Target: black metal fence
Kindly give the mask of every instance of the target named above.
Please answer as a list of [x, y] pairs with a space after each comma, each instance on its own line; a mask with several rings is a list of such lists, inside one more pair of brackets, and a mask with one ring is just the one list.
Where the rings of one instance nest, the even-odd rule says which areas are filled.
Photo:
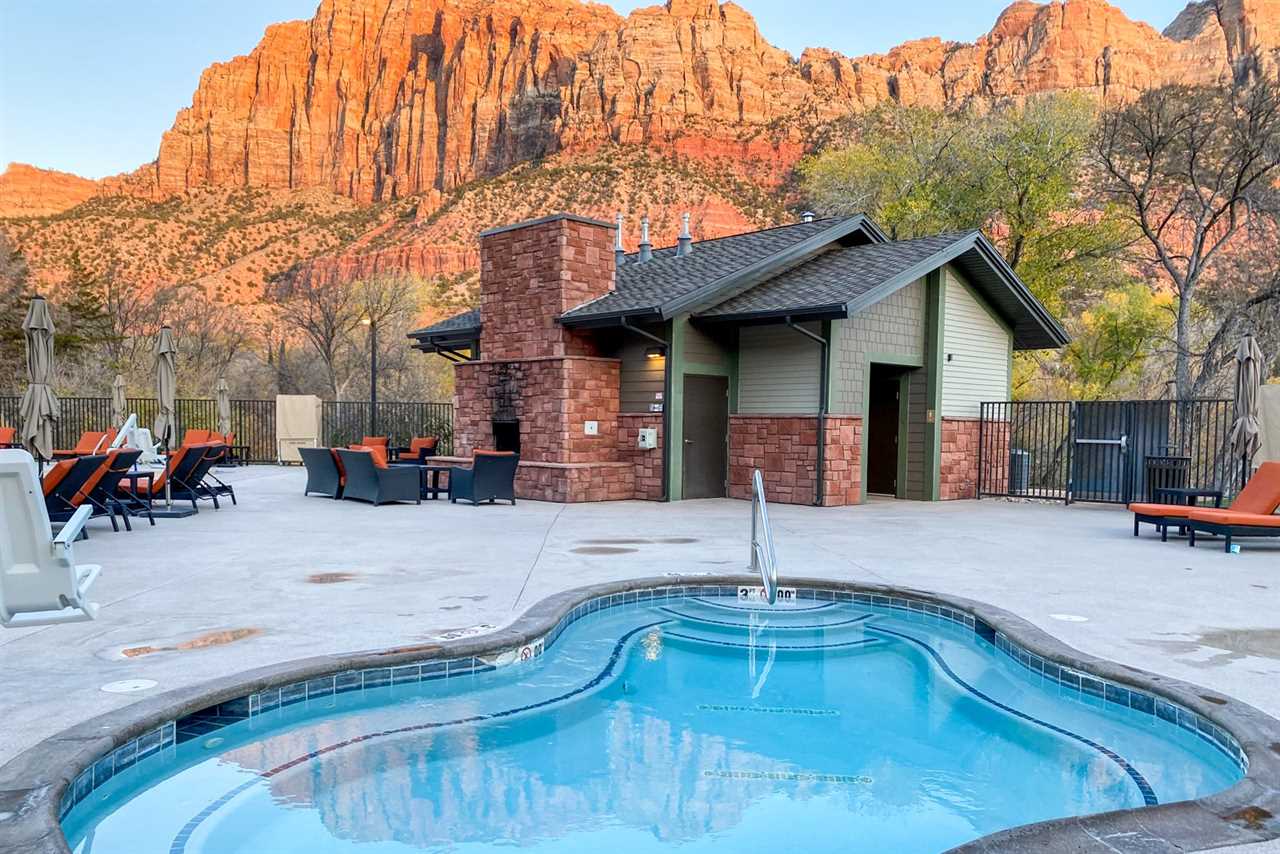
[[1180, 401], [1010, 401], [982, 403], [979, 430], [979, 495], [1032, 497], [1060, 500], [1117, 503], [1152, 499], [1156, 487], [1219, 489], [1228, 501], [1242, 485], [1242, 466], [1231, 454], [1229, 438], [1233, 417], [1233, 401], [1218, 399]]
[[[236, 444], [247, 446], [249, 462], [276, 462], [275, 400], [248, 400], [232, 399], [231, 404], [231, 422]], [[103, 397], [68, 397], [60, 399], [60, 417], [55, 429], [54, 445], [58, 448], [72, 448], [83, 432], [107, 430], [113, 424], [111, 399]], [[176, 401], [178, 429], [217, 429], [216, 402], [209, 399], [180, 399]], [[127, 398], [127, 411], [138, 415], [139, 426], [150, 427], [154, 422], [160, 406], [155, 398]], [[19, 424], [21, 397], [0, 396], [0, 424], [15, 426]]]
[[325, 401], [322, 406], [321, 437], [322, 444], [339, 447], [358, 442], [365, 435], [389, 436], [391, 446], [408, 446], [411, 439], [417, 437], [435, 436], [439, 438], [439, 453], [447, 455], [453, 451], [453, 405], [448, 403], [408, 402], [377, 402], [376, 421], [370, 419], [370, 403], [366, 401]]

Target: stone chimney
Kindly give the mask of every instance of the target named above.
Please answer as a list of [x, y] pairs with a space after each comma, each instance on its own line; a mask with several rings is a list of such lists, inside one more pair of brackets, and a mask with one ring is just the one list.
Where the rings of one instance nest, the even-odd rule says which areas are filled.
[[678, 237], [677, 252], [677, 256], [684, 256], [690, 254], [693, 250], [693, 241], [689, 226], [690, 220], [690, 213], [684, 212], [681, 218], [682, 224], [681, 231]]
[[597, 355], [591, 338], [560, 326], [555, 319], [569, 309], [612, 291], [616, 272], [611, 224], [569, 214], [559, 214], [484, 232], [480, 235], [480, 258], [481, 355], [486, 360], [500, 361], [574, 355]]
[[649, 228], [649, 220], [646, 214], [641, 221], [641, 239], [638, 246], [639, 250], [638, 261], [642, 263], [652, 260], [652, 245], [650, 241]]

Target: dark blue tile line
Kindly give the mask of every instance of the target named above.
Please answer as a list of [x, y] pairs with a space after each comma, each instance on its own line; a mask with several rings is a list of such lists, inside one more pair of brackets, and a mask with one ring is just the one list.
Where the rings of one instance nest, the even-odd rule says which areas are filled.
[[[869, 638], [855, 641], [829, 644], [803, 645], [778, 645], [774, 647], [777, 651], [809, 651], [828, 650], [874, 644], [879, 643], [879, 639]], [[716, 640], [667, 631], [663, 637], [690, 641], [725, 647], [745, 649], [766, 649], [769, 645], [760, 643], [754, 644], [747, 644]]]
[[864, 614], [849, 620], [824, 624], [772, 624], [761, 627], [753, 627], [745, 623], [722, 621], [686, 614], [667, 607], [661, 607], [659, 610], [685, 620], [706, 624], [742, 628], [765, 628], [785, 631], [789, 630], [831, 628], [859, 623], [875, 616], [874, 614]]
[[776, 609], [766, 608], [760, 608], [740, 607], [711, 602], [697, 596], [690, 596], [692, 600], [711, 607], [742, 613], [749, 612], [772, 613], [801, 613], [827, 609], [836, 606], [837, 602], [831, 602], [813, 607]]
[[661, 620], [639, 626], [627, 632], [617, 641], [605, 666], [590, 680], [582, 685], [556, 697], [492, 713], [475, 715], [454, 720], [424, 723], [364, 734], [316, 749], [258, 774], [256, 778], [243, 783], [210, 803], [186, 823], [171, 843], [170, 854], [185, 854], [187, 842], [199, 825], [241, 792], [265, 779], [269, 779], [294, 767], [345, 747], [383, 737], [465, 724], [471, 724], [503, 718], [560, 703], [600, 685], [612, 674], [627, 644], [633, 636], [648, 629], [667, 624], [671, 620]]
[[893, 636], [913, 643], [925, 650], [942, 670], [958, 685], [983, 701], [1014, 716], [1084, 744], [1105, 756], [1119, 766], [1133, 781], [1142, 795], [1146, 805], [1151, 806], [1159, 803], [1153, 789], [1143, 775], [1126, 760], [1108, 748], [1086, 737], [1033, 716], [1005, 704], [988, 695], [966, 681], [953, 670], [937, 650], [923, 641], [910, 635], [875, 625], [869, 625], [866, 630]]

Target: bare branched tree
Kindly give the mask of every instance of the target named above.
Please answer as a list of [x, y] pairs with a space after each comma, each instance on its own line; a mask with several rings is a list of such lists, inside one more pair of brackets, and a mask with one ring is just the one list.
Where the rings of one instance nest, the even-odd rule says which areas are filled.
[[340, 399], [340, 361], [361, 318], [361, 308], [354, 290], [348, 283], [324, 281], [316, 277], [306, 268], [293, 268], [272, 281], [266, 295], [280, 310], [283, 321], [302, 335], [315, 351], [325, 369], [328, 394], [334, 399]]
[[[1174, 332], [1174, 379], [1179, 398], [1197, 397], [1212, 383], [1224, 344], [1243, 315], [1280, 302], [1280, 292], [1263, 277], [1245, 281], [1233, 277], [1232, 254], [1250, 252], [1247, 230], [1257, 226], [1280, 175], [1280, 95], [1274, 82], [1262, 79], [1245, 89], [1173, 86], [1147, 91], [1132, 104], [1103, 114], [1096, 150], [1106, 196], [1120, 204], [1140, 231], [1151, 271], [1169, 282], [1176, 294]], [[1197, 330], [1204, 289], [1212, 288], [1218, 310], [1209, 330]]]

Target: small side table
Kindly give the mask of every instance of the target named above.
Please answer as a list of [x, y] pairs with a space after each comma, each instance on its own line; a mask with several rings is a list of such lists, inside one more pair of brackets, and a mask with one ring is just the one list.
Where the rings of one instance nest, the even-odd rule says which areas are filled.
[[[155, 471], [138, 470], [127, 472], [121, 476], [121, 482], [128, 481], [130, 485], [130, 504], [125, 511], [139, 515], [144, 515], [149, 519], [151, 526], [155, 525], [152, 502], [154, 481], [156, 475]], [[139, 480], [145, 480], [148, 485], [145, 502], [140, 495], [137, 486]]]
[[1190, 506], [1199, 506], [1199, 499], [1205, 498], [1212, 499], [1214, 508], [1220, 508], [1223, 497], [1223, 490], [1191, 488], [1159, 487], [1154, 490], [1154, 496], [1158, 503], [1174, 504]]
[[[448, 487], [440, 487], [440, 474], [450, 472], [456, 467], [441, 465], [421, 465], [423, 481], [423, 496], [435, 500], [441, 493], [448, 494]], [[432, 478], [429, 488], [426, 484], [428, 472]]]

